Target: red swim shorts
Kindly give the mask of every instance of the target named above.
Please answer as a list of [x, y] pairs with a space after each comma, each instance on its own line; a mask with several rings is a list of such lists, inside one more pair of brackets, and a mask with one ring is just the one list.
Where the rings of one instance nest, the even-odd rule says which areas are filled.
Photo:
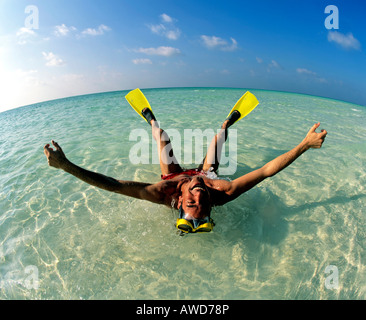
[[206, 176], [206, 174], [204, 171], [197, 169], [189, 169], [181, 172], [172, 173], [164, 175], [161, 175], [161, 179], [164, 180], [169, 180], [180, 175], [184, 175], [195, 176], [199, 175]]

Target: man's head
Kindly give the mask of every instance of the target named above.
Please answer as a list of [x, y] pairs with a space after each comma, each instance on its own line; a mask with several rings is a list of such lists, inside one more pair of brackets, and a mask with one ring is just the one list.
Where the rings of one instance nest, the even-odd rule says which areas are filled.
[[211, 201], [210, 194], [209, 190], [205, 184], [203, 178], [199, 176], [195, 176], [188, 179], [181, 187], [181, 194], [179, 198], [178, 207], [183, 210], [187, 218], [192, 219], [197, 219], [204, 218], [210, 216], [211, 208]]

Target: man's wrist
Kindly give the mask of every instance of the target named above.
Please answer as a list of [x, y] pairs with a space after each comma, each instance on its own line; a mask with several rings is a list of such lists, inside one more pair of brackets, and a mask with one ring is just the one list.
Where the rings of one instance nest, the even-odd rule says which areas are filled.
[[61, 167], [62, 171], [63, 170], [69, 173], [70, 173], [71, 169], [72, 169], [73, 163], [71, 162], [67, 159], [66, 158]]
[[299, 145], [300, 149], [301, 149], [302, 153], [305, 152], [310, 149], [310, 147], [305, 138]]

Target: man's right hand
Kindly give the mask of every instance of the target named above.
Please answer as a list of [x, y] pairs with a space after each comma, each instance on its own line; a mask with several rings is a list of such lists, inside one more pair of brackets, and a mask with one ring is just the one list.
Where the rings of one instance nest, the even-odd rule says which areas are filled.
[[60, 146], [56, 142], [52, 140], [52, 143], [56, 150], [53, 150], [50, 146], [50, 144], [45, 145], [44, 150], [44, 152], [47, 158], [49, 166], [51, 166], [60, 169], [64, 169], [64, 168], [68, 161], [63, 151]]

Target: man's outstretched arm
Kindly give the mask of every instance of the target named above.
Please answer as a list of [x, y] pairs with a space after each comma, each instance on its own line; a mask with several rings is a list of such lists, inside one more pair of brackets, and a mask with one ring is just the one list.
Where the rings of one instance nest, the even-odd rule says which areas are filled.
[[232, 201], [234, 199], [243, 193], [249, 190], [262, 181], [267, 178], [275, 175], [291, 164], [294, 161], [305, 152], [311, 148], [320, 148], [322, 145], [327, 134], [327, 130], [321, 130], [321, 132], [317, 134], [316, 129], [321, 125], [318, 123], [311, 128], [302, 142], [290, 151], [278, 157], [264, 165], [263, 167], [234, 180], [231, 184], [229, 194]]
[[57, 169], [61, 169], [70, 174], [89, 184], [108, 191], [122, 194], [128, 196], [161, 204], [164, 198], [155, 185], [145, 183], [130, 181], [117, 180], [111, 177], [106, 176], [102, 174], [86, 170], [76, 165], [67, 159], [62, 149], [56, 142], [52, 141], [52, 143], [56, 150], [52, 149], [49, 144], [45, 145], [44, 150], [49, 165]]

